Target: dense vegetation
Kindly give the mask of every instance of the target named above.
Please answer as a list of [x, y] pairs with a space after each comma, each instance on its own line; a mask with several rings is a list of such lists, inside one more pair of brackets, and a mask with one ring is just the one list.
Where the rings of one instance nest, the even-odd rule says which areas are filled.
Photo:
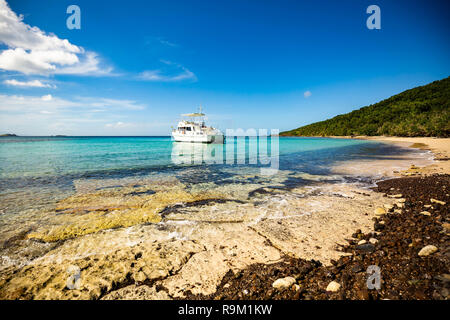
[[282, 132], [281, 135], [300, 136], [345, 136], [358, 135], [421, 136], [450, 137], [450, 76], [448, 78], [408, 90], [377, 103], [330, 119], [301, 127], [290, 131]]

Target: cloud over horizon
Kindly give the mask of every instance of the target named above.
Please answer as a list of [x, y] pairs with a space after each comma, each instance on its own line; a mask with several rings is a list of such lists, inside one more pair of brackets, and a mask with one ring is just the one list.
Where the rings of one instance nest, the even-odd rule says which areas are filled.
[[17, 113], [22, 112], [30, 112], [28, 113], [38, 112], [42, 109], [56, 111], [71, 108], [75, 109], [71, 111], [96, 112], [110, 110], [133, 110], [137, 111], [146, 109], [146, 105], [140, 104], [133, 100], [121, 99], [100, 98], [96, 97], [78, 97], [70, 99], [70, 100], [53, 96], [50, 94], [39, 96], [11, 95], [6, 95], [0, 94], [0, 111], [5, 111]]
[[[147, 107], [133, 100], [104, 98], [98, 97], [76, 97], [68, 99], [48, 94], [40, 96], [18, 95], [8, 95], [0, 94], [0, 127], [3, 132], [10, 132], [22, 135], [48, 135], [61, 134], [76, 135], [82, 133], [86, 135], [114, 135], [116, 130], [130, 130], [138, 134], [146, 129], [144, 124], [137, 125], [140, 118], [139, 113]], [[98, 112], [102, 112], [100, 117]]]

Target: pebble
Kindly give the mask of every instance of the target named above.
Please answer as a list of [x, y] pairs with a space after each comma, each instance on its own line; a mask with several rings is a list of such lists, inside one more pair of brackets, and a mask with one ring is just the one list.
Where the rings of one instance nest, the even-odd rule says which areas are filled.
[[362, 240], [358, 242], [358, 245], [361, 245], [366, 243], [366, 240]]
[[383, 208], [379, 207], [377, 208], [376, 208], [374, 212], [375, 212], [376, 215], [382, 215], [386, 213], [386, 210]]
[[431, 216], [431, 213], [427, 211], [423, 211], [419, 213], [426, 216]]
[[356, 248], [357, 249], [364, 252], [373, 252], [375, 249], [374, 245], [370, 243], [364, 243], [366, 244], [357, 245]]
[[389, 204], [385, 204], [383, 205], [386, 210], [388, 211], [392, 209], [393, 207], [393, 205]]
[[353, 272], [354, 273], [358, 273], [364, 270], [363, 269], [359, 264], [357, 264], [355, 265], [351, 268], [352, 273]]
[[388, 197], [393, 198], [401, 198], [402, 196], [402, 194], [396, 194], [394, 195], [388, 195]]
[[450, 223], [443, 223], [442, 225], [444, 228], [445, 229], [448, 231], [450, 230]]
[[375, 223], [374, 226], [375, 231], [381, 231], [383, 230], [385, 226], [383, 224], [379, 223]]
[[439, 249], [436, 246], [432, 245], [427, 245], [420, 250], [418, 254], [420, 256], [427, 256], [436, 252]]
[[334, 281], [333, 281], [329, 283], [326, 289], [326, 291], [331, 292], [336, 292], [340, 289], [341, 285], [338, 283]]
[[376, 238], [370, 238], [369, 241], [371, 244], [375, 244], [379, 242], [378, 241]]
[[294, 284], [296, 283], [296, 282], [295, 278], [291, 277], [287, 277], [283, 278], [280, 278], [273, 282], [272, 286], [277, 289], [284, 289], [290, 287]]
[[424, 205], [424, 208], [432, 208], [432, 205]]

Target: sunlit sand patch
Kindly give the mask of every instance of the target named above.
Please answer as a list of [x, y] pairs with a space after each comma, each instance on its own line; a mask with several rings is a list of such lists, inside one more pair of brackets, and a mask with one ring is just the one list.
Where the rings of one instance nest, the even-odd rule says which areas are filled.
[[[307, 259], [318, 259], [325, 264], [329, 264], [330, 259], [336, 259], [344, 253], [335, 250], [338, 243], [343, 243], [343, 239], [348, 236], [356, 229], [361, 229], [368, 232], [373, 226], [374, 209], [385, 204], [393, 204], [395, 201], [371, 190], [363, 190], [352, 185], [338, 184], [326, 184], [311, 190], [309, 195], [296, 197], [291, 194], [287, 194], [282, 206], [277, 210], [267, 205], [267, 216], [252, 226], [253, 230], [270, 240], [273, 245], [286, 254]], [[305, 191], [303, 187], [292, 191], [301, 193]]]
[[361, 159], [349, 161], [337, 162], [332, 168], [332, 172], [336, 174], [344, 174], [353, 175], [357, 174], [363, 176], [371, 176], [380, 178], [393, 176], [400, 171], [406, 170], [412, 166], [423, 167], [431, 165], [433, 162], [430, 152], [426, 151], [424, 153], [402, 154], [400, 155], [378, 156], [375, 162], [374, 159]]

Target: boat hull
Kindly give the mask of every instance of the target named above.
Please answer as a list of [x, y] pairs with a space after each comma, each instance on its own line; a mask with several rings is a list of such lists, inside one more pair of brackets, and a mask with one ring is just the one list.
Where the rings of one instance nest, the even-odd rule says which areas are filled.
[[173, 138], [176, 142], [180, 142], [201, 143], [222, 143], [224, 142], [224, 138], [222, 134], [216, 135], [205, 134], [201, 135], [194, 135], [184, 134], [172, 133]]

